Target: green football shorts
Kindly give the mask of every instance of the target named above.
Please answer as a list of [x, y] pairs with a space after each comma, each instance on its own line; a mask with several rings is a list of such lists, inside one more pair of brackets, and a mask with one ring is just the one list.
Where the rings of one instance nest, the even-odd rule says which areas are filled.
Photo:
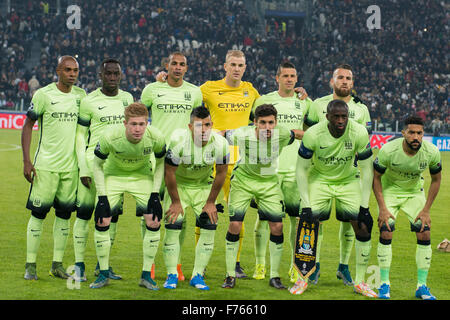
[[249, 179], [241, 174], [235, 172], [231, 179], [230, 193], [228, 202], [230, 221], [243, 221], [250, 202], [254, 198], [258, 206], [258, 212], [260, 220], [267, 220], [271, 222], [282, 222], [284, 215], [284, 209], [283, 198], [280, 186], [278, 182], [278, 178], [275, 174], [272, 178], [261, 180]]
[[150, 175], [139, 175], [119, 176], [105, 175], [105, 184], [107, 196], [111, 210], [111, 214], [113, 217], [122, 213], [123, 195], [126, 192], [130, 194], [136, 201], [136, 215], [141, 216], [147, 213], [147, 206], [153, 184], [153, 177]]
[[[419, 232], [421, 228], [421, 222], [419, 219], [415, 224], [414, 222], [417, 217], [419, 213], [424, 207], [426, 200], [425, 194], [422, 190], [422, 192], [413, 194], [407, 196], [403, 195], [396, 195], [388, 193], [383, 193], [383, 195], [387, 208], [392, 215], [397, 218], [399, 211], [402, 210], [406, 215], [410, 223], [411, 231], [414, 232]], [[395, 222], [393, 219], [389, 219], [389, 225], [392, 231], [396, 230], [395, 229]], [[387, 227], [383, 225], [380, 231], [387, 231]], [[430, 230], [427, 225], [424, 230]]]
[[[186, 216], [186, 208], [191, 207], [196, 215], [196, 226], [210, 230], [215, 230], [217, 225], [211, 223], [206, 213], [202, 214], [202, 210], [205, 205], [211, 190], [212, 184], [197, 186], [187, 186], [178, 184], [177, 188], [184, 214], [178, 216], [176, 222], [171, 224], [167, 223], [164, 226], [169, 229], [174, 229], [181, 230]], [[165, 195], [163, 203], [163, 209], [164, 213], [168, 211], [172, 202], [166, 187], [165, 191]]]
[[348, 183], [340, 184], [329, 184], [324, 182], [316, 181], [310, 182], [309, 188], [310, 192], [310, 202], [313, 215], [321, 221], [328, 220], [330, 217], [333, 199], [335, 199], [336, 211], [336, 219], [340, 221], [347, 222], [353, 220], [357, 220], [361, 201], [361, 191], [359, 178]]
[[27, 209], [40, 213], [45, 214], [49, 212], [52, 205], [57, 211], [70, 212], [74, 211], [75, 207], [77, 185], [78, 175], [78, 171], [64, 172], [54, 172], [36, 169], [36, 174], [31, 185], [28, 200], [26, 206]]

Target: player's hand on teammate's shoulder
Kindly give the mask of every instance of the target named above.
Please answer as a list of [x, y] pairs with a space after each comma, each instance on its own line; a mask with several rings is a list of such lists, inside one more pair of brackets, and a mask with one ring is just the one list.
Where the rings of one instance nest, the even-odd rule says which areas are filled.
[[167, 72], [163, 71], [160, 71], [156, 76], [156, 78], [155, 76], [156, 81], [163, 82], [165, 82], [167, 78]]
[[91, 178], [88, 176], [82, 176], [84, 177], [80, 177], [80, 180], [83, 185], [87, 188], [90, 189], [90, 186], [92, 182]]
[[306, 89], [302, 87], [296, 87], [294, 90], [297, 95], [297, 97], [301, 100], [305, 100], [308, 96]]

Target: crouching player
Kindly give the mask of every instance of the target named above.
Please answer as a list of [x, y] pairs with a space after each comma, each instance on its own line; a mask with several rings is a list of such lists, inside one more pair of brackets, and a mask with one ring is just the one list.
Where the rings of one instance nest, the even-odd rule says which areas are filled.
[[[381, 285], [379, 289], [379, 297], [383, 299], [390, 299], [390, 288], [389, 273], [392, 256], [391, 242], [393, 235], [395, 220], [400, 209], [406, 213], [411, 225], [411, 231], [416, 233], [417, 243], [416, 258], [418, 282], [415, 297], [427, 300], [436, 300], [436, 297], [431, 294], [426, 284], [427, 277], [430, 266], [432, 253], [430, 242], [430, 208], [439, 191], [441, 179], [441, 159], [439, 149], [428, 141], [422, 141], [424, 133], [424, 123], [420, 117], [412, 116], [405, 119], [405, 126], [402, 132], [403, 137], [392, 141], [384, 145], [380, 150], [374, 163], [374, 177], [373, 190], [378, 203], [379, 210], [378, 223], [380, 230], [380, 236], [377, 253], [380, 270]], [[424, 194], [422, 173], [428, 166], [431, 179], [427, 199]]]
[[[159, 197], [159, 190], [163, 176], [165, 149], [165, 139], [158, 129], [148, 125], [148, 111], [144, 104], [134, 103], [125, 108], [124, 128], [111, 129], [100, 139], [94, 152], [96, 156], [94, 162], [93, 173], [97, 190], [98, 200], [95, 210], [95, 228], [94, 237], [97, 256], [100, 267], [100, 273], [96, 281], [91, 284], [90, 288], [99, 288], [108, 284], [110, 243], [109, 227], [112, 217], [116, 215], [121, 206], [121, 198], [126, 191], [136, 199], [136, 216], [144, 215], [147, 229], [143, 238], [143, 269], [139, 285], [151, 290], [158, 290], [156, 283], [151, 279], [150, 272], [158, 247], [160, 238], [160, 221], [162, 217], [162, 209]], [[153, 152], [156, 160], [155, 171], [153, 173], [150, 158]]]
[[[178, 283], [177, 264], [180, 248], [180, 242], [179, 237], [185, 217], [184, 213], [188, 206], [192, 208], [196, 216], [196, 226], [200, 228], [200, 236], [196, 246], [194, 266], [190, 285], [201, 290], [210, 290], [204, 281], [203, 273], [213, 252], [215, 232], [217, 225], [218, 217], [215, 201], [224, 183], [227, 174], [229, 158], [229, 146], [225, 138], [218, 134], [211, 131], [213, 125], [209, 111], [204, 107], [197, 107], [192, 111], [188, 128], [175, 131], [170, 141], [165, 163], [165, 181], [167, 192], [170, 197], [165, 197], [164, 202], [165, 218], [166, 222], [163, 255], [168, 275], [163, 288], [175, 289]], [[215, 162], [216, 174], [213, 181], [211, 177]]]

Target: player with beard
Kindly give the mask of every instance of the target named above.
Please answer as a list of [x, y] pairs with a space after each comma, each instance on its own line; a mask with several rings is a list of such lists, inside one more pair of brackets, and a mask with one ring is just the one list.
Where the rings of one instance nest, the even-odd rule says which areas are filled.
[[[374, 163], [374, 177], [373, 190], [378, 203], [379, 210], [378, 223], [380, 230], [380, 236], [377, 253], [380, 270], [380, 279], [379, 298], [390, 299], [390, 288], [389, 273], [392, 257], [392, 250], [391, 245], [395, 220], [401, 209], [406, 215], [410, 223], [411, 231], [416, 233], [417, 243], [416, 253], [417, 275], [418, 279], [415, 296], [424, 300], [436, 300], [427, 287], [426, 282], [431, 261], [432, 251], [430, 241], [430, 229], [431, 225], [430, 212], [431, 207], [438, 193], [440, 187], [442, 167], [440, 153], [437, 147], [428, 141], [423, 141], [424, 129], [424, 123], [422, 118], [417, 116], [410, 116], [405, 121], [405, 126], [402, 132], [403, 138], [396, 139], [385, 144], [380, 150]], [[428, 166], [431, 178], [427, 197], [425, 197], [422, 173]]]
[[[371, 134], [371, 119], [368, 109], [358, 97], [352, 95], [352, 90], [354, 86], [354, 78], [352, 68], [349, 64], [341, 64], [333, 71], [333, 76], [330, 80], [330, 87], [333, 89], [333, 93], [317, 99], [312, 103], [307, 111], [304, 122], [304, 129], [306, 130], [310, 127], [322, 121], [326, 121], [327, 107], [328, 103], [332, 100], [337, 99], [345, 101], [349, 109], [348, 116], [351, 119], [366, 127], [367, 131]], [[345, 285], [352, 286], [353, 282], [348, 265], [355, 239], [355, 235], [352, 226], [347, 222], [340, 222], [339, 241], [340, 239], [340, 257], [338, 269], [336, 274], [338, 279], [341, 279]], [[309, 278], [311, 283], [317, 284], [320, 274], [320, 255], [316, 256], [316, 270]], [[320, 226], [317, 247], [319, 253], [323, 237], [323, 225]]]

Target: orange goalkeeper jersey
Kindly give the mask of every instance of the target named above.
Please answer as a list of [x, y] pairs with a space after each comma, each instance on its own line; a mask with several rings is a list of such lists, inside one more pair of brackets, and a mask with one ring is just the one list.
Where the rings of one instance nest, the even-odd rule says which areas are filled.
[[220, 130], [226, 130], [235, 129], [243, 126], [247, 126], [249, 122], [249, 116], [255, 101], [260, 95], [250, 82], [242, 81], [241, 82], [239, 87], [231, 87], [226, 84], [224, 79], [220, 80], [214, 81], [208, 81], [200, 86], [206, 108], [210, 111], [214, 129]]

